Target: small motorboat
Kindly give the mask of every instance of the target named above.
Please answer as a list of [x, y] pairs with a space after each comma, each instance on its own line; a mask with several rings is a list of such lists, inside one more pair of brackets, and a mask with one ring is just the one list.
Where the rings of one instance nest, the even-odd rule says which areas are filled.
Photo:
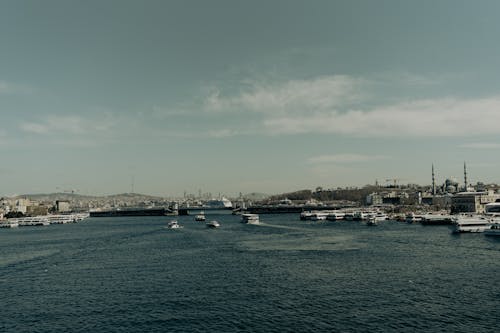
[[195, 221], [205, 221], [206, 219], [204, 213], [205, 212], [201, 212], [201, 213], [195, 216]]
[[211, 221], [206, 223], [207, 228], [216, 228], [220, 227], [220, 223], [214, 220]]
[[182, 228], [178, 223], [176, 220], [174, 220], [170, 221], [167, 225], [167, 228], [170, 229], [175, 229]]

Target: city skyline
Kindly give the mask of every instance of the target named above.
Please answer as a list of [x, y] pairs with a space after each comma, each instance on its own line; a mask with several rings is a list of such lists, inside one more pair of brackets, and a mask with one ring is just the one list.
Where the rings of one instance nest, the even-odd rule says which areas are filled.
[[430, 184], [433, 164], [438, 185], [448, 178], [463, 179], [463, 165], [466, 160], [468, 183], [499, 183], [500, 150], [500, 46], [496, 41], [500, 25], [496, 17], [500, 4], [496, 1], [311, 1], [112, 1], [3, 1], [0, 6], [0, 105], [2, 119], [0, 123], [1, 179], [1, 195], [66, 191], [95, 195], [132, 192], [164, 196], [179, 196], [200, 191], [234, 196], [241, 192], [283, 193], [306, 188], [358, 186], [399, 178], [404, 183]]

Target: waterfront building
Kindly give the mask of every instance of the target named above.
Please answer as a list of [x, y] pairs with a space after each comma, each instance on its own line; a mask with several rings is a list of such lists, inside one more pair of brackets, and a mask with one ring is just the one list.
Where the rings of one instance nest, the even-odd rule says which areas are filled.
[[382, 205], [383, 203], [383, 198], [381, 194], [377, 193], [372, 193], [366, 196], [366, 204], [369, 205]]
[[27, 198], [19, 198], [15, 200], [13, 207], [13, 211], [18, 212], [24, 214], [26, 214], [28, 206], [32, 205], [31, 204], [31, 201]]
[[68, 212], [71, 211], [70, 204], [70, 202], [66, 200], [57, 200], [56, 203], [56, 211], [60, 213]]
[[457, 193], [452, 197], [451, 208], [451, 212], [454, 213], [468, 212], [481, 214], [485, 212], [485, 208], [486, 204], [494, 202], [500, 199], [500, 194], [492, 191], [487, 191], [483, 192], [463, 192]]

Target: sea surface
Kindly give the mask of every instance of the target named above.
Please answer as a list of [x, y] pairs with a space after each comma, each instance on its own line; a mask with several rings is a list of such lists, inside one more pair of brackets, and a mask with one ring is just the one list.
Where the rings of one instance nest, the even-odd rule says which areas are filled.
[[426, 226], [389, 221], [370, 227], [361, 222], [300, 222], [298, 214], [261, 215], [261, 225], [243, 225], [235, 215], [206, 215], [221, 222], [220, 229], [206, 229], [204, 222], [195, 222], [192, 216], [176, 217], [182, 229], [165, 229], [170, 217], [90, 218], [77, 224], [0, 229], [0, 332], [341, 332], [498, 332], [500, 301], [500, 240], [479, 234], [453, 235], [447, 226]]

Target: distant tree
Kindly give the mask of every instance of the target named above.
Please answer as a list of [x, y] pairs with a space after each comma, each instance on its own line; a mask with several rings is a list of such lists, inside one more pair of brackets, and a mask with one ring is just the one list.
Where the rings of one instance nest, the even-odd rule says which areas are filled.
[[5, 214], [5, 218], [17, 218], [24, 217], [24, 214], [21, 212], [19, 212], [15, 211], [17, 212], [11, 211], [13, 212], [7, 212], [9, 213]]

